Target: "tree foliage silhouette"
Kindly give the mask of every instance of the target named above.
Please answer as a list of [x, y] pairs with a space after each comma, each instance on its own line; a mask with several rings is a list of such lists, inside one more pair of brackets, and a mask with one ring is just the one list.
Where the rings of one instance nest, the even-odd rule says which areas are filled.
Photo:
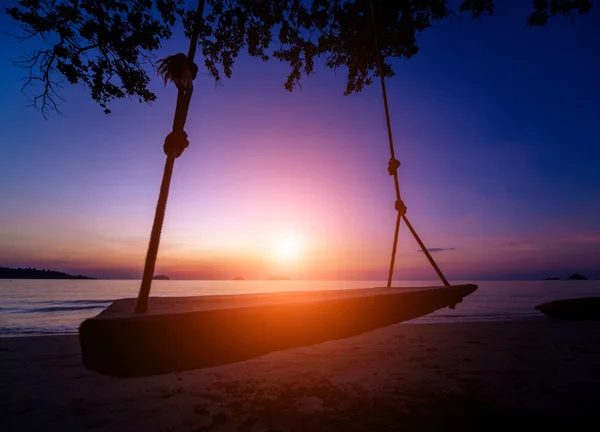
[[[21, 29], [20, 40], [39, 39], [42, 46], [14, 62], [28, 71], [23, 88], [35, 107], [45, 115], [57, 109], [62, 79], [72, 84], [82, 83], [92, 98], [109, 114], [109, 102], [128, 96], [142, 102], [152, 102], [157, 96], [148, 87], [156, 60], [155, 54], [181, 24], [188, 37], [195, 24], [194, 5], [188, 6], [185, 0], [19, 0], [15, 6], [6, 8], [6, 12]], [[299, 85], [302, 77], [313, 74], [316, 58], [324, 58], [327, 68], [345, 68], [348, 72], [345, 94], [357, 92], [370, 84], [377, 73], [369, 0], [206, 0], [205, 12], [200, 27], [199, 46], [205, 70], [217, 81], [232, 75], [235, 61], [244, 49], [250, 56], [266, 60], [273, 58], [288, 64], [291, 68], [284, 87], [290, 91]], [[463, 0], [454, 8], [445, 0], [373, 0], [378, 30], [379, 47], [384, 59], [382, 73], [387, 77], [394, 76], [389, 58], [409, 58], [419, 52], [417, 35], [438, 22], [464, 13], [475, 18], [494, 14], [495, 0]], [[543, 26], [554, 16], [572, 17], [589, 12], [593, 0], [532, 0], [532, 10], [525, 23], [530, 26]]]

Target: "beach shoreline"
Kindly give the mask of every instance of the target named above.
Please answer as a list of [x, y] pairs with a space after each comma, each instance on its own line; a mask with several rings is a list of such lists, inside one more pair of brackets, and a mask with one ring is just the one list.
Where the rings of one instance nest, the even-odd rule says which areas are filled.
[[563, 424], [572, 426], [593, 419], [600, 399], [600, 322], [557, 322], [542, 317], [525, 321], [395, 325], [353, 337], [274, 353], [244, 362], [204, 369], [151, 377], [121, 379], [97, 374], [82, 367], [77, 335], [14, 337], [0, 338], [0, 416], [8, 431], [37, 430], [86, 431], [104, 430], [199, 431], [282, 431], [395, 430], [404, 424], [403, 430], [498, 430], [528, 422], [534, 426]]

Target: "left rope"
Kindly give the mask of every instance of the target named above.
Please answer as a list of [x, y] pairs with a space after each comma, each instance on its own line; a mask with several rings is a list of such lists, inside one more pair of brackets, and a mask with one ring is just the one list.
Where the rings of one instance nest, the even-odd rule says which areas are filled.
[[196, 76], [197, 68], [194, 62], [205, 4], [205, 0], [199, 0], [195, 16], [195, 23], [187, 56], [180, 54], [168, 57], [162, 61], [159, 72], [162, 68], [164, 78], [173, 81], [178, 89], [177, 102], [174, 116], [172, 132], [166, 137], [163, 148], [166, 155], [166, 161], [149, 242], [141, 285], [135, 307], [135, 314], [147, 313], [148, 307], [148, 300], [152, 283], [160, 240], [175, 159], [179, 157], [190, 143], [184, 130], [191, 97], [193, 93], [193, 80]]

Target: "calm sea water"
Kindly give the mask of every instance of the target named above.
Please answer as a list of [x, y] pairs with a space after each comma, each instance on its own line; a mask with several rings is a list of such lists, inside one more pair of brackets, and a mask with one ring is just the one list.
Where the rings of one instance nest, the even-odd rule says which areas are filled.
[[[140, 282], [133, 280], [120, 281], [106, 280], [0, 280], [0, 336], [18, 336], [61, 333], [76, 333], [79, 325], [84, 319], [94, 316], [116, 299], [136, 296]], [[408, 323], [515, 320], [539, 318], [541, 314], [533, 309], [536, 304], [556, 299], [574, 297], [600, 296], [600, 281], [489, 281], [475, 282], [479, 287], [478, 291], [468, 297], [453, 310], [446, 308]], [[385, 286], [384, 281], [153, 281], [152, 296], [186, 296], [284, 291], [300, 291], [324, 289], [337, 289]], [[393, 286], [429, 286], [438, 284], [431, 281], [419, 282], [395, 282]]]

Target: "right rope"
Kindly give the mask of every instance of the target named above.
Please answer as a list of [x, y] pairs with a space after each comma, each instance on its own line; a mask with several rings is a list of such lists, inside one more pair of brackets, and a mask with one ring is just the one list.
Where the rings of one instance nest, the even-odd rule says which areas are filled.
[[400, 223], [403, 219], [432, 266], [445, 286], [449, 286], [450, 284], [443, 274], [431, 255], [406, 217], [407, 208], [401, 198], [398, 176], [398, 170], [400, 163], [395, 157], [395, 152], [388, 104], [387, 95], [377, 34], [373, 0], [370, 0], [370, 4], [373, 32], [377, 64], [377, 71], [380, 77], [383, 100], [387, 129], [390, 152], [390, 159], [388, 163], [388, 173], [393, 176], [396, 196], [395, 207], [397, 215], [390, 266], [388, 274], [387, 288], [391, 287], [394, 269]]

